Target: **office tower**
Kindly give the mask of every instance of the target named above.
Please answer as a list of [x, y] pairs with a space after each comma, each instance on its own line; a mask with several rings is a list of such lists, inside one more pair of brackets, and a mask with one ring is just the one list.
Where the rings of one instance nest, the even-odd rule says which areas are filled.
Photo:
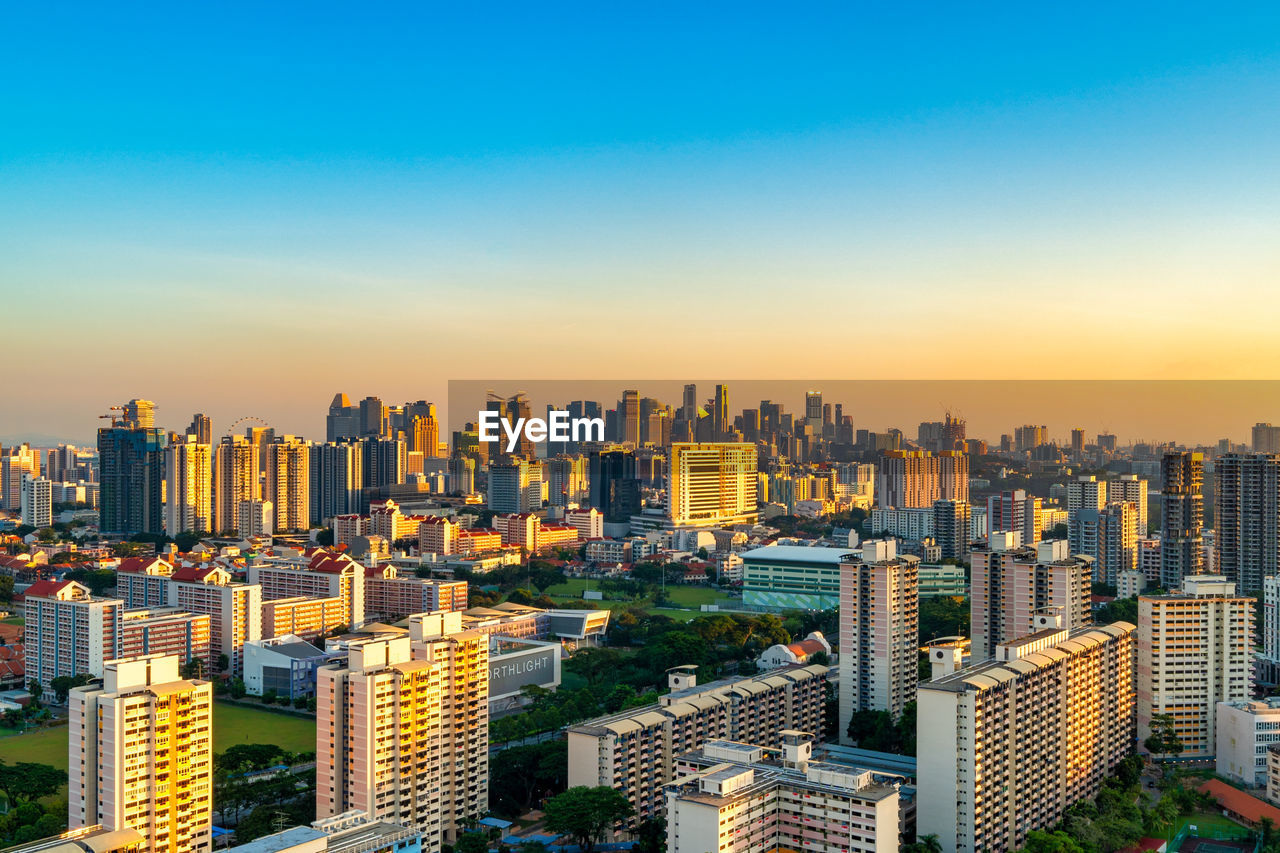
[[74, 688], [68, 697], [71, 758], [68, 792], [69, 826], [77, 827], [99, 824], [110, 830], [137, 830], [144, 838], [141, 850], [151, 853], [206, 853], [211, 850], [213, 783], [212, 685], [209, 681], [179, 679], [179, 658], [160, 654], [111, 661], [106, 665], [102, 683]]
[[634, 448], [640, 445], [640, 419], [639, 392], [635, 390], [624, 390], [617, 410], [618, 414], [619, 430], [618, 440], [623, 443], [628, 443]]
[[165, 534], [171, 538], [185, 532], [202, 533], [213, 532], [212, 467], [212, 447], [200, 441], [198, 436], [189, 432], [182, 441], [172, 444], [166, 449], [166, 497]]
[[505, 463], [491, 463], [489, 467], [487, 495], [487, 508], [502, 513], [517, 513], [530, 512], [541, 508], [541, 468], [524, 459], [516, 459]]
[[115, 658], [118, 652], [119, 626], [123, 602], [117, 599], [93, 597], [87, 586], [73, 581], [40, 580], [31, 585], [24, 593], [25, 670], [27, 681], [37, 681], [48, 690], [53, 679], [63, 676], [101, 675], [105, 661]]
[[[210, 615], [210, 642], [212, 656], [226, 655], [230, 672], [237, 675], [243, 671], [243, 648], [245, 643], [262, 639], [262, 589], [260, 585], [235, 583], [228, 571], [218, 567], [203, 568], [183, 567], [173, 571], [168, 580], [168, 605], [187, 612]], [[130, 601], [130, 606], [144, 606], [136, 601]]]
[[455, 456], [450, 459], [448, 471], [449, 477], [449, 492], [468, 496], [476, 493], [476, 460], [466, 456]]
[[361, 433], [360, 411], [358, 406], [353, 406], [346, 394], [340, 392], [334, 396], [329, 408], [326, 418], [326, 442], [333, 442], [345, 439], [353, 439], [359, 437]]
[[307, 530], [310, 525], [310, 447], [305, 441], [286, 435], [265, 446], [265, 462], [266, 474], [263, 497], [273, 505], [274, 529], [268, 532]]
[[1202, 483], [1203, 475], [1203, 454], [1196, 452], [1170, 452], [1163, 456], [1161, 466], [1161, 496], [1163, 533], [1161, 539], [1161, 585], [1169, 590], [1179, 588], [1183, 578], [1203, 572], [1203, 541], [1202, 537], [1203, 505]]
[[426, 414], [415, 416], [411, 422], [412, 439], [409, 449], [423, 454], [425, 458], [436, 458], [440, 455], [439, 448], [439, 426], [434, 405], [428, 404]]
[[701, 750], [677, 757], [676, 781], [666, 788], [667, 853], [755, 853], [759, 851], [812, 851], [816, 853], [884, 853], [898, 850], [901, 821], [898, 787], [873, 772], [849, 764], [811, 761], [813, 734], [787, 730], [780, 752], [749, 744], [724, 741], [708, 741]]
[[1094, 797], [1113, 768], [1131, 752], [1134, 730], [1134, 625], [1118, 622], [1106, 626], [1073, 630], [1053, 627], [997, 647], [996, 659], [947, 674], [918, 686], [918, 739], [917, 836], [936, 835], [945, 853], [1006, 853], [1023, 845], [1028, 832], [1056, 825], [1070, 805]]
[[1021, 538], [1020, 544], [1026, 546], [1033, 545], [1040, 541], [1042, 528], [1041, 511], [1042, 498], [1027, 496], [1024, 490], [1019, 489], [1003, 492], [988, 498], [986, 510], [988, 537], [998, 532], [1010, 532], [1019, 534]]
[[1085, 441], [1085, 430], [1078, 428], [1072, 428], [1070, 435], [1070, 441], [1072, 453], [1076, 456], [1082, 455], [1084, 451]]
[[[89, 479], [83, 476], [80, 467], [79, 449], [74, 446], [63, 444], [47, 451], [44, 469], [45, 475], [51, 482], [61, 482], [82, 480]], [[2, 484], [5, 476], [3, 468], [5, 456], [0, 450], [0, 507], [4, 506], [5, 496]]]
[[567, 507], [572, 504], [581, 505], [586, 504], [589, 499], [588, 476], [588, 466], [586, 456], [560, 456], [546, 461], [546, 467], [548, 478], [548, 501], [551, 506]]
[[729, 415], [729, 408], [728, 387], [724, 384], [716, 384], [711, 412], [711, 428], [714, 441], [729, 441], [733, 438], [732, 421]]
[[[498, 417], [507, 421], [513, 428], [522, 418], [527, 419], [531, 417], [531, 406], [525, 394], [518, 393], [508, 398], [503, 398], [491, 392], [486, 403], [486, 411], [495, 413]], [[492, 444], [492, 455], [504, 458], [514, 456], [530, 460], [536, 459], [536, 447], [522, 429], [519, 435], [516, 447], [511, 453], [507, 453], [505, 440]]]
[[53, 523], [52, 504], [52, 482], [47, 479], [29, 474], [23, 474], [20, 492], [20, 517], [23, 524], [38, 528], [50, 527]]
[[212, 426], [211, 419], [207, 416], [201, 413], [197, 413], [193, 415], [192, 421], [185, 431], [185, 435], [194, 438], [197, 443], [209, 445], [212, 444]]
[[1135, 517], [1136, 530], [1139, 537], [1146, 537], [1148, 530], [1148, 481], [1134, 474], [1125, 474], [1108, 482], [1108, 501], [1125, 501], [1134, 504], [1136, 512]]
[[940, 550], [940, 560], [952, 559], [967, 563], [969, 559], [971, 508], [967, 502], [956, 500], [939, 500], [934, 503], [932, 512], [933, 528], [933, 535]]
[[1262, 588], [1264, 578], [1280, 573], [1280, 455], [1259, 453], [1229, 453], [1216, 459], [1214, 550], [1217, 574], [1222, 574], [1244, 591], [1255, 591]]
[[668, 493], [668, 516], [674, 526], [713, 526], [756, 523], [758, 509], [756, 488], [757, 454], [754, 446], [746, 443], [672, 443]]
[[607, 523], [627, 523], [632, 515], [639, 513], [641, 508], [640, 485], [636, 475], [636, 459], [632, 450], [616, 447], [599, 451], [593, 451], [589, 458], [589, 476], [590, 504], [602, 512]]
[[1252, 429], [1252, 449], [1255, 453], [1280, 454], [1280, 428], [1269, 423], [1259, 422]]
[[1217, 703], [1249, 699], [1252, 686], [1253, 599], [1236, 593], [1236, 586], [1221, 576], [1203, 575], [1185, 577], [1177, 593], [1138, 597], [1138, 745], [1149, 735], [1153, 716], [1167, 714], [1173, 718], [1175, 731], [1183, 744], [1182, 757], [1213, 756], [1215, 748], [1215, 707]]
[[969, 502], [969, 458], [963, 451], [943, 450], [938, 455], [939, 478], [938, 491], [938, 499]]
[[811, 424], [822, 424], [823, 397], [821, 391], [809, 391], [805, 393], [805, 417], [807, 422]]
[[360, 436], [385, 437], [390, 437], [389, 409], [377, 396], [367, 396], [358, 405]]
[[368, 436], [362, 440], [364, 486], [379, 488], [403, 483], [405, 478], [407, 446], [404, 440], [375, 436]]
[[243, 436], [223, 436], [214, 450], [213, 471], [214, 482], [213, 493], [213, 522], [214, 532], [221, 533], [237, 530], [239, 526], [239, 506], [246, 501], [261, 501], [262, 495], [259, 474], [260, 462], [258, 445]]
[[1076, 547], [1070, 549], [1072, 553], [1091, 557], [1094, 561], [1094, 581], [1116, 586], [1121, 573], [1137, 570], [1137, 514], [1134, 504], [1127, 501], [1109, 502], [1102, 510], [1082, 509], [1076, 513], [1073, 531], [1076, 536]]
[[467, 821], [481, 817], [488, 812], [489, 635], [477, 630], [463, 631], [460, 612], [422, 613], [409, 617], [409, 632], [414, 657], [432, 662], [441, 669], [440, 724], [441, 825], [447, 838], [455, 838]]
[[[929, 507], [940, 498], [940, 459], [931, 453], [920, 451], [890, 451], [881, 458], [879, 473], [879, 485], [876, 497], [877, 504], [882, 507], [904, 508]], [[967, 470], [967, 458], [965, 464]]]
[[697, 389], [696, 384], [686, 384], [683, 388], [681, 413], [681, 417], [688, 422], [692, 422], [696, 420], [698, 407], [697, 400]]
[[660, 697], [658, 703], [581, 723], [568, 729], [568, 786], [611, 786], [624, 795], [635, 810], [630, 826], [663, 812], [665, 805], [664, 786], [674, 778], [675, 758], [714, 740], [729, 740], [779, 748], [785, 731], [822, 732], [828, 667], [815, 665], [775, 669], [757, 677], [725, 679], [699, 687], [693, 665], [673, 668], [667, 675], [671, 692]]
[[35, 477], [40, 475], [40, 453], [25, 444], [10, 448], [0, 456], [0, 507], [13, 512], [19, 511], [21, 504], [21, 491], [24, 474]]
[[1088, 553], [1096, 555], [1095, 550], [1086, 551], [1082, 542], [1079, 526], [1075, 520], [1081, 510], [1101, 511], [1108, 501], [1108, 483], [1090, 475], [1080, 477], [1067, 483], [1066, 505], [1068, 516], [1068, 536], [1069, 546], [1072, 553]]
[[918, 674], [918, 557], [895, 554], [892, 543], [867, 542], [860, 555], [847, 555], [840, 568], [839, 643], [839, 678], [840, 740], [848, 741], [847, 729], [854, 712], [886, 710], [896, 718], [900, 715], [905, 704], [914, 700]]
[[317, 525], [336, 516], [363, 513], [367, 508], [363, 495], [364, 476], [363, 472], [364, 456], [362, 444], [358, 441], [345, 441], [310, 445], [311, 509], [311, 524]]
[[155, 404], [151, 401], [136, 399], [132, 399], [122, 408], [124, 425], [137, 429], [151, 429], [155, 427], [154, 418]]
[[1074, 630], [1091, 622], [1092, 559], [1069, 555], [1065, 540], [1049, 540], [1036, 545], [999, 550], [992, 547], [975, 547], [971, 552], [971, 654], [974, 661], [987, 660], [995, 654], [997, 645], [1031, 634], [1036, 630], [1037, 615], [1054, 614], [1061, 618], [1061, 627]]
[[163, 533], [163, 453], [166, 441], [162, 430], [154, 428], [112, 427], [98, 430], [98, 445], [100, 464], [100, 528], [104, 534]]

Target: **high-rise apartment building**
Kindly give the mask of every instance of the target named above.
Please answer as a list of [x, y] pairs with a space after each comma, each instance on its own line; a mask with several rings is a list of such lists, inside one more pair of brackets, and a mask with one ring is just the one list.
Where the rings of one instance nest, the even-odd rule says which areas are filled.
[[213, 472], [214, 484], [212, 496], [214, 533], [222, 533], [239, 529], [239, 519], [241, 502], [262, 500], [260, 473], [260, 453], [258, 445], [243, 436], [224, 436], [214, 450]]
[[180, 664], [186, 664], [193, 660], [199, 660], [202, 674], [215, 673], [216, 656], [213, 652], [210, 637], [211, 616], [204, 614], [194, 614], [170, 607], [124, 609], [120, 615], [118, 653], [120, 658], [130, 658], [150, 654], [176, 655]]
[[110, 661], [105, 666], [102, 683], [75, 688], [69, 694], [69, 719], [71, 754], [68, 791], [69, 824], [72, 828], [99, 824], [110, 830], [134, 830], [141, 834], [145, 853], [206, 853], [211, 850], [213, 783], [212, 683], [180, 679], [178, 657], [160, 654]]
[[261, 586], [262, 601], [300, 597], [340, 599], [343, 603], [345, 624], [355, 626], [364, 623], [364, 593], [365, 567], [345, 555], [323, 551], [317, 551], [309, 557], [305, 554], [283, 558], [259, 558], [248, 566], [248, 582]]
[[694, 443], [672, 442], [668, 487], [668, 514], [673, 526], [715, 526], [753, 523], [758, 519], [757, 474], [757, 454], [754, 445], [746, 443]]
[[971, 507], [967, 501], [941, 499], [934, 503], [932, 515], [933, 535], [940, 552], [940, 559], [954, 559], [965, 563], [969, 562], [971, 515]]
[[1263, 578], [1280, 573], [1280, 453], [1229, 453], [1216, 458], [1214, 546], [1216, 573], [1225, 576], [1244, 592], [1262, 590]]
[[53, 483], [48, 479], [30, 474], [24, 474], [20, 487], [20, 517], [22, 523], [39, 529], [50, 527], [53, 523]]
[[840, 677], [839, 684], [840, 738], [846, 741], [848, 724], [857, 711], [884, 710], [897, 717], [905, 704], [914, 700], [918, 674], [918, 573], [919, 557], [895, 555], [891, 539], [887, 542], [868, 542], [861, 555], [847, 558], [840, 565], [839, 654]]
[[1213, 756], [1216, 742], [1215, 707], [1217, 703], [1250, 699], [1252, 680], [1253, 598], [1237, 595], [1235, 585], [1221, 576], [1202, 575], [1183, 578], [1179, 593], [1138, 597], [1138, 745], [1149, 735], [1153, 716], [1165, 714], [1172, 716], [1175, 731], [1183, 744], [1183, 757]]
[[100, 463], [100, 532], [117, 534], [162, 533], [164, 525], [163, 483], [165, 436], [161, 429], [124, 426], [117, 426], [98, 430], [98, 447]]
[[1040, 541], [1042, 530], [1042, 498], [1028, 496], [1024, 490], [1018, 489], [1004, 492], [987, 498], [987, 524], [988, 536], [1000, 532], [1010, 532], [1020, 534], [1022, 546], [1032, 546]]
[[40, 580], [25, 590], [24, 613], [24, 649], [26, 678], [49, 689], [53, 679], [64, 676], [101, 675], [105, 661], [119, 656], [119, 625], [124, 604], [120, 599], [94, 597], [87, 586], [73, 581]]
[[363, 457], [362, 467], [365, 487], [383, 487], [396, 485], [405, 482], [405, 475], [407, 468], [407, 445], [404, 440], [378, 436], [367, 436], [361, 442]]
[[761, 851], [805, 850], [814, 853], [888, 853], [898, 850], [901, 818], [898, 786], [892, 780], [870, 771], [845, 764], [812, 760], [812, 735], [804, 731], [783, 731], [781, 750], [767, 750], [757, 745], [723, 741], [708, 741], [701, 750], [678, 757], [675, 781], [666, 787], [667, 853], [757, 853]]
[[[1096, 556], [1096, 548], [1086, 549], [1080, 525], [1076, 521], [1081, 511], [1100, 512], [1108, 502], [1108, 483], [1091, 475], [1079, 477], [1066, 483], [1066, 505], [1068, 517], [1068, 540], [1071, 553], [1087, 553]], [[1096, 515], [1092, 518], [1096, 524]]]
[[1014, 439], [1015, 449], [1020, 452], [1030, 451], [1048, 442], [1047, 429], [1045, 425], [1026, 425], [1015, 428]]
[[1280, 427], [1261, 422], [1254, 425], [1252, 429], [1252, 449], [1255, 453], [1280, 454]]
[[35, 477], [40, 475], [40, 453], [24, 443], [18, 446], [9, 448], [0, 455], [0, 508], [14, 512], [19, 511], [21, 503], [21, 487], [24, 475]]
[[952, 450], [943, 450], [937, 454], [939, 471], [939, 499], [969, 502], [969, 456], [962, 451]]
[[1076, 510], [1070, 527], [1073, 537], [1070, 553], [1091, 557], [1094, 561], [1094, 580], [1115, 586], [1120, 573], [1137, 569], [1137, 512], [1134, 504], [1127, 501], [1108, 502], [1101, 510], [1089, 508]]
[[273, 503], [274, 531], [304, 531], [309, 529], [311, 517], [310, 506], [311, 485], [310, 470], [310, 448], [307, 442], [285, 434], [264, 447], [266, 476], [264, 486], [264, 499]]
[[623, 794], [635, 809], [632, 825], [662, 812], [666, 804], [664, 786], [673, 779], [675, 759], [713, 740], [732, 740], [776, 748], [782, 745], [783, 731], [822, 732], [828, 667], [812, 666], [779, 668], [751, 678], [727, 679], [698, 687], [693, 666], [677, 667], [669, 673], [671, 692], [660, 697], [659, 703], [600, 718], [568, 728], [569, 761], [568, 786], [611, 786]]
[[[876, 500], [880, 507], [911, 508], [932, 506], [934, 501], [940, 499], [940, 458], [924, 451], [890, 451], [881, 458], [879, 470], [879, 482]], [[965, 464], [967, 472], [967, 457]]]
[[487, 811], [488, 787], [488, 638], [477, 632], [462, 631], [460, 614], [421, 614], [411, 620], [409, 636], [350, 641], [347, 661], [318, 669], [317, 814], [321, 819], [357, 809], [376, 817], [422, 828], [424, 851], [439, 851], [442, 838], [454, 839], [464, 822]]
[[170, 538], [186, 532], [205, 533], [213, 532], [212, 467], [212, 449], [210, 444], [200, 442], [198, 436], [188, 433], [183, 441], [173, 443], [166, 449], [166, 465], [165, 532]]
[[1036, 545], [997, 550], [991, 547], [975, 547], [971, 552], [971, 654], [974, 661], [988, 660], [995, 655], [998, 644], [1012, 641], [1037, 631], [1037, 615], [1051, 614], [1059, 617], [1061, 626], [1072, 631], [1091, 622], [1091, 585], [1093, 572], [1092, 559], [1069, 555], [1065, 540], [1047, 540]]
[[[186, 612], [210, 615], [210, 640], [212, 656], [226, 655], [230, 673], [237, 674], [243, 672], [243, 649], [246, 642], [262, 639], [262, 589], [259, 585], [234, 583], [229, 572], [219, 567], [182, 567], [173, 571], [169, 578], [168, 604]], [[131, 602], [129, 606], [146, 606], [140, 603]]]
[[1163, 532], [1161, 538], [1161, 585], [1168, 589], [1179, 588], [1184, 577], [1202, 573], [1204, 561], [1202, 532], [1203, 524], [1203, 454], [1196, 452], [1173, 452], [1164, 454], [1161, 465], [1161, 495]]
[[1134, 504], [1136, 514], [1135, 519], [1137, 536], [1144, 537], [1148, 534], [1148, 496], [1149, 486], [1147, 480], [1135, 474], [1124, 474], [1108, 482], [1108, 501], [1115, 502], [1122, 501]]
[[1057, 824], [1067, 807], [1096, 795], [1108, 774], [1131, 750], [1134, 733], [1134, 625], [1120, 622], [1074, 631], [1053, 627], [997, 647], [996, 659], [953, 672], [918, 686], [918, 739], [917, 836], [936, 835], [944, 853], [1006, 853], [1023, 845], [1028, 832]]
[[209, 417], [201, 413], [197, 413], [193, 415], [192, 421], [185, 431], [185, 436], [192, 438], [199, 444], [212, 445], [212, 423]]
[[587, 504], [589, 499], [588, 472], [587, 458], [583, 456], [574, 456], [562, 455], [546, 461], [545, 465], [548, 481], [548, 501], [551, 506], [569, 507], [572, 503], [580, 506]]
[[367, 503], [364, 499], [363, 490], [364, 479], [363, 468], [364, 457], [362, 445], [356, 441], [345, 441], [311, 445], [309, 469], [311, 482], [310, 500], [311, 524], [316, 526], [336, 516], [362, 513], [367, 511]]

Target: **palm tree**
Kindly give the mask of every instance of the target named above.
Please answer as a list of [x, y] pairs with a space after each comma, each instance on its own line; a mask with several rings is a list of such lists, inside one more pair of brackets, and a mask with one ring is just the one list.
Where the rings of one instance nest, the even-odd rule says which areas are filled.
[[942, 853], [943, 848], [936, 834], [928, 834], [918, 838], [917, 841], [904, 847], [904, 853]]

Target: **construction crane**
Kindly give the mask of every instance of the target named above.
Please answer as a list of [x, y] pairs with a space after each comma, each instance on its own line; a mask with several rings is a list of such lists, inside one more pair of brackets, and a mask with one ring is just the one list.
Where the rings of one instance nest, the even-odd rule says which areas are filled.
[[[112, 428], [119, 426], [123, 419], [124, 406], [109, 406], [110, 413], [97, 416], [100, 419], [110, 419]], [[117, 411], [122, 414], [116, 414]]]

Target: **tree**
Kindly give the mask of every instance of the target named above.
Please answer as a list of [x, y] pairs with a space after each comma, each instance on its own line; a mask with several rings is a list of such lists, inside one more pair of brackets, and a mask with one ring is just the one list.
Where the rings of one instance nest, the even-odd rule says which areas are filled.
[[238, 699], [243, 698], [247, 692], [246, 687], [243, 680], [239, 678], [233, 678], [229, 685], [229, 693], [233, 699]]
[[225, 654], [220, 654], [217, 659], [217, 666], [218, 672], [226, 672], [230, 665], [229, 657]]
[[11, 803], [31, 803], [42, 798], [56, 794], [61, 786], [67, 783], [67, 772], [48, 765], [25, 762], [9, 765], [0, 760], [0, 789], [8, 796]]
[[548, 800], [545, 806], [545, 821], [547, 828], [554, 832], [567, 835], [577, 843], [583, 853], [591, 853], [615, 824], [631, 816], [633, 808], [621, 793], [610, 787], [593, 787], [577, 786]]
[[1035, 830], [1029, 832], [1025, 844], [1017, 853], [1085, 853], [1085, 849], [1068, 834], [1061, 831], [1051, 832]]
[[203, 677], [203, 673], [204, 667], [203, 660], [198, 657], [191, 657], [180, 669], [181, 677], [185, 679], [199, 679]]
[[471, 831], [460, 834], [454, 846], [455, 853], [488, 853], [490, 845], [487, 839], [479, 832]]
[[71, 689], [88, 684], [92, 678], [87, 674], [83, 673], [75, 676], [60, 676], [51, 680], [50, 684], [55, 696], [56, 703], [61, 705], [66, 703]]
[[636, 842], [633, 848], [633, 853], [665, 853], [666, 849], [667, 831], [666, 819], [661, 815], [641, 821], [635, 832]]
[[33, 705], [38, 708], [44, 693], [44, 689], [39, 680], [33, 677], [28, 681], [28, 690], [33, 698]]
[[14, 589], [14, 577], [7, 575], [0, 575], [0, 601], [9, 602], [12, 600]]
[[596, 647], [587, 647], [579, 650], [563, 665], [568, 671], [585, 679], [589, 685], [593, 686], [602, 682], [607, 675], [616, 672], [620, 658], [618, 652], [611, 649]]
[[936, 834], [928, 834], [918, 838], [915, 842], [904, 846], [903, 853], [942, 853], [942, 846]]
[[1154, 756], [1170, 756], [1180, 754], [1183, 750], [1183, 743], [1176, 733], [1173, 717], [1168, 714], [1153, 715], [1150, 726], [1151, 733], [1143, 742], [1144, 748]]

